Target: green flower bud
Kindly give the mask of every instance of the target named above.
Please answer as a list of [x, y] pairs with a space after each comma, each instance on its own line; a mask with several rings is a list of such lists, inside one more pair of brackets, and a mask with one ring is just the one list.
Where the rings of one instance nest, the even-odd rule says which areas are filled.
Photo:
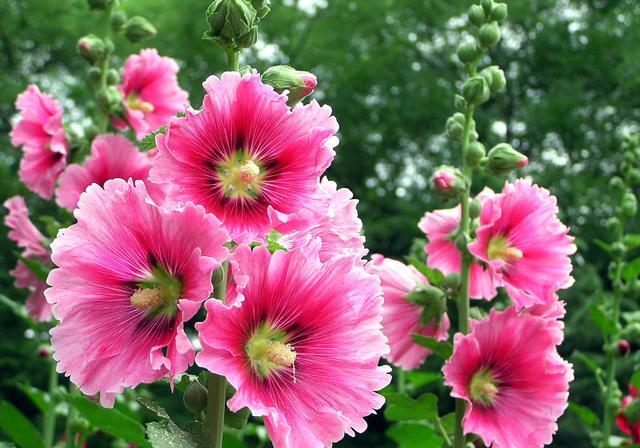
[[270, 4], [271, 4], [270, 0], [252, 0], [252, 5], [255, 10], [256, 10], [257, 16], [258, 19], [261, 20], [269, 13], [270, 9]]
[[73, 433], [83, 433], [89, 430], [90, 426], [88, 420], [82, 417], [76, 417], [71, 420], [70, 424], [70, 428]]
[[246, 34], [242, 35], [235, 39], [235, 43], [238, 48], [249, 48], [255, 44], [257, 40], [258, 32], [258, 27], [254, 25]]
[[466, 189], [467, 182], [463, 174], [459, 169], [449, 166], [440, 166], [435, 171], [431, 179], [431, 183], [435, 191], [442, 196], [446, 198], [452, 198], [457, 196]]
[[528, 158], [514, 149], [508, 143], [500, 143], [492, 148], [487, 155], [487, 162], [484, 167], [486, 172], [495, 176], [504, 176], [519, 168], [522, 168], [528, 164]]
[[97, 67], [93, 66], [92, 65], [87, 72], [87, 76], [90, 82], [96, 84], [100, 83], [101, 73], [101, 69]]
[[475, 141], [470, 143], [467, 149], [467, 161], [472, 165], [477, 165], [480, 161], [486, 155], [486, 151], [484, 145], [479, 142]]
[[464, 127], [462, 125], [451, 118], [449, 118], [446, 123], [446, 131], [449, 137], [454, 140], [459, 140], [462, 138], [464, 131]]
[[625, 183], [622, 178], [621, 178], [617, 176], [613, 176], [610, 180], [609, 182], [609, 186], [613, 191], [617, 193], [621, 193], [625, 188]]
[[445, 294], [441, 289], [431, 285], [421, 285], [420, 287], [406, 296], [406, 300], [413, 304], [424, 307], [421, 317], [421, 325], [425, 325], [431, 322], [435, 322], [439, 323], [443, 315], [446, 311], [446, 305]]
[[81, 56], [90, 63], [94, 64], [103, 60], [107, 54], [104, 41], [96, 35], [91, 34], [81, 38], [78, 42], [77, 48]]
[[633, 218], [637, 213], [638, 208], [637, 199], [634, 193], [629, 190], [624, 194], [621, 205], [621, 209], [623, 217], [627, 219]]
[[480, 45], [486, 48], [490, 47], [498, 43], [501, 37], [500, 27], [496, 21], [488, 23], [481, 26], [478, 34], [478, 38]]
[[458, 46], [456, 53], [458, 58], [462, 63], [467, 64], [473, 62], [476, 57], [478, 53], [477, 48], [474, 42], [470, 40], [463, 42]]
[[497, 66], [493, 65], [485, 68], [480, 72], [480, 76], [482, 76], [490, 87], [491, 92], [497, 92], [502, 90], [506, 85], [506, 78], [504, 72]]
[[156, 29], [148, 20], [143, 17], [139, 16], [135, 16], [127, 20], [125, 27], [125, 35], [128, 40], [133, 43], [136, 43], [146, 38], [153, 37], [156, 33]]
[[474, 142], [478, 140], [479, 136], [479, 134], [474, 130], [476, 129], [472, 129], [469, 134], [469, 140], [470, 142]]
[[113, 14], [111, 21], [111, 25], [112, 29], [115, 33], [122, 31], [124, 27], [127, 20], [127, 17], [125, 12], [121, 11], [118, 11]]
[[107, 91], [108, 90], [99, 90], [97, 94], [96, 95], [96, 99], [98, 107], [104, 112], [109, 112], [110, 108], [110, 97]]
[[466, 100], [468, 104], [477, 106], [487, 101], [490, 97], [490, 90], [489, 86], [482, 76], [475, 76], [468, 79], [463, 86], [462, 91], [464, 99]]
[[108, 71], [106, 79], [109, 85], [113, 85], [118, 84], [120, 80], [120, 76], [117, 70], [112, 68]]
[[454, 103], [454, 107], [459, 111], [464, 111], [466, 108], [466, 102], [462, 96], [458, 94], [455, 95]]
[[460, 285], [460, 274], [456, 272], [451, 272], [453, 273], [448, 274], [445, 279], [445, 284], [448, 288], [453, 290], [457, 289]]
[[629, 185], [634, 186], [640, 185], [640, 170], [638, 169], [632, 169], [628, 172], [627, 179]]
[[122, 94], [115, 85], [110, 85], [106, 90], [108, 98], [109, 106], [112, 110], [118, 107], [122, 100]]
[[468, 236], [462, 233], [459, 233], [455, 238], [454, 242], [458, 250], [464, 253], [467, 251], [467, 247], [469, 240]]
[[626, 251], [626, 246], [621, 241], [617, 241], [611, 244], [611, 252], [612, 256], [616, 259], [621, 259], [624, 255]]
[[493, 7], [491, 13], [491, 19], [501, 23], [507, 18], [508, 14], [508, 8], [507, 4], [503, 3], [496, 3]]
[[88, 4], [90, 9], [93, 10], [106, 10], [110, 2], [110, 0], [88, 0]]
[[494, 4], [492, 0], [481, 0], [481, 5], [485, 13], [485, 14], [490, 15], [491, 12]]
[[615, 217], [612, 217], [608, 219], [606, 224], [607, 228], [610, 233], [616, 233], [620, 227], [621, 223], [619, 219]]
[[[207, 10], [206, 19], [210, 29], [205, 34], [205, 38], [214, 40], [221, 46], [235, 49], [246, 48], [254, 43], [257, 36], [257, 29], [254, 29], [259, 19], [256, 10], [248, 0], [216, 0], [212, 2]], [[241, 38], [241, 42], [237, 41]]]
[[273, 86], [276, 92], [281, 93], [288, 90], [288, 98], [287, 105], [293, 106], [305, 97], [312, 93], [317, 84], [317, 80], [314, 74], [304, 71], [299, 71], [292, 67], [284, 65], [279, 65], [268, 68], [261, 77], [263, 83]]
[[470, 200], [469, 205], [469, 215], [471, 219], [475, 219], [479, 217], [481, 212], [482, 206], [479, 200], [474, 198], [475, 199]]
[[191, 382], [185, 391], [183, 397], [183, 401], [185, 408], [194, 414], [199, 414], [207, 408], [207, 389], [196, 380]]
[[486, 17], [483, 8], [479, 5], [472, 5], [469, 10], [468, 14], [468, 18], [470, 23], [476, 26], [480, 26], [485, 23]]

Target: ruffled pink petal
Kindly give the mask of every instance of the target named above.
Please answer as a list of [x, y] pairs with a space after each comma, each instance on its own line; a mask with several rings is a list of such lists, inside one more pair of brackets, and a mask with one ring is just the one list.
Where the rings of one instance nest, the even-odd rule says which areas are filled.
[[4, 217], [4, 224], [10, 229], [8, 237], [15, 242], [19, 247], [23, 249], [23, 256], [27, 257], [36, 256], [48, 256], [48, 251], [43, 244], [45, 238], [30, 220], [28, 215], [29, 213], [23, 197], [19, 196], [15, 196], [8, 199], [4, 202], [4, 206], [10, 213]]

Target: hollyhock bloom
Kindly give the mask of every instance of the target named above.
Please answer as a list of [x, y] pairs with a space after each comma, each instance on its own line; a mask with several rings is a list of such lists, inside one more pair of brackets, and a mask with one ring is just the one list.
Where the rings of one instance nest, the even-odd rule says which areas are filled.
[[547, 322], [548, 326], [553, 330], [556, 336], [556, 345], [560, 345], [564, 339], [564, 323], [562, 320], [566, 313], [565, 302], [558, 299], [558, 295], [554, 293], [548, 297], [544, 303], [534, 305], [527, 309], [527, 313], [544, 318]]
[[417, 333], [442, 341], [447, 339], [450, 323], [446, 312], [442, 317], [441, 322], [432, 321], [423, 326], [420, 321], [423, 307], [409, 302], [406, 297], [421, 284], [428, 284], [428, 280], [414, 269], [396, 260], [390, 259], [375, 253], [366, 267], [367, 271], [379, 276], [384, 297], [383, 316], [383, 332], [389, 341], [390, 351], [387, 359], [405, 370], [410, 370], [419, 367], [431, 353], [431, 351], [413, 341], [410, 334]]
[[469, 245], [469, 252], [489, 265], [498, 284], [505, 287], [508, 294], [518, 307], [526, 307], [546, 302], [549, 295], [572, 284], [570, 255], [576, 251], [576, 246], [572, 243], [573, 238], [568, 235], [569, 229], [557, 219], [558, 209], [555, 198], [547, 190], [534, 185], [528, 180], [517, 180], [514, 184], [506, 183], [502, 193], [487, 200], [483, 205], [480, 217], [480, 226], [476, 232], [477, 241]]
[[89, 185], [95, 183], [101, 186], [109, 179], [117, 178], [139, 180], [143, 180], [151, 197], [158, 203], [162, 203], [163, 191], [159, 185], [146, 181], [151, 167], [151, 158], [149, 153], [141, 153], [128, 139], [121, 135], [107, 134], [96, 137], [92, 143], [90, 155], [83, 165], [73, 164], [69, 166], [60, 177], [59, 186], [56, 190], [56, 201], [59, 205], [72, 211], [76, 208], [79, 197]]
[[[424, 250], [427, 254], [427, 266], [437, 269], [447, 275], [455, 272], [459, 273], [461, 269], [461, 255], [450, 235], [458, 229], [460, 221], [460, 205], [451, 209], [439, 210], [426, 213], [417, 226], [424, 232], [428, 240]], [[470, 297], [478, 299], [483, 298], [490, 300], [496, 295], [496, 285], [489, 270], [478, 263], [473, 263], [470, 272], [470, 288], [469, 293]], [[476, 198], [483, 204], [495, 194], [486, 187]]]
[[12, 145], [17, 147], [22, 146], [24, 154], [20, 164], [19, 177], [29, 189], [46, 199], [51, 198], [57, 178], [66, 165], [66, 160], [68, 145], [62, 123], [63, 111], [58, 102], [48, 95], [41, 93], [36, 85], [29, 85], [26, 91], [20, 94], [16, 101], [16, 108], [22, 113], [22, 117], [15, 125], [10, 134]]
[[362, 223], [358, 217], [356, 206], [358, 201], [354, 199], [351, 191], [345, 188], [337, 189], [336, 183], [324, 178], [320, 183], [316, 193], [308, 206], [291, 215], [279, 213], [271, 209], [269, 215], [271, 222], [270, 227], [282, 234], [278, 242], [289, 250], [308, 244], [309, 236], [320, 238], [321, 242], [320, 254], [320, 260], [324, 261], [338, 254], [354, 255], [361, 259], [367, 252], [364, 246], [365, 238], [361, 235]]
[[170, 378], [185, 371], [194, 359], [194, 348], [184, 332], [183, 323], [192, 318], [212, 291], [210, 278], [213, 271], [228, 254], [224, 246], [227, 235], [216, 218], [193, 204], [174, 210], [160, 208], [148, 199], [145, 183], [116, 179], [107, 181], [103, 187], [93, 184], [81, 196], [75, 213], [77, 223], [61, 231], [52, 245], [52, 260], [58, 267], [49, 274], [46, 295], [60, 324], [51, 331], [54, 357], [58, 362], [58, 372], [64, 372], [87, 395], [99, 394], [103, 406], [112, 406], [117, 393], [128, 387], [157, 380], [169, 373]]
[[633, 444], [640, 444], [640, 400], [637, 389], [633, 386], [629, 385], [629, 390], [630, 394], [624, 397], [621, 403], [621, 411], [616, 417], [615, 422], [621, 432], [630, 436], [631, 436]]
[[307, 105], [298, 105], [291, 110], [287, 105], [287, 96], [277, 94], [273, 88], [262, 83], [259, 75], [227, 72], [220, 78], [210, 76], [203, 85], [207, 92], [201, 111], [187, 111], [187, 117], [172, 119], [165, 135], [158, 135], [156, 139], [159, 155], [154, 161], [150, 179], [155, 182], [166, 182], [176, 185], [175, 199], [198, 203], [220, 218], [235, 242], [249, 242], [262, 239], [270, 226], [269, 210], [289, 215], [308, 205], [315, 195], [319, 178], [329, 165], [334, 155], [338, 125], [328, 106], [321, 107], [314, 101]]
[[[166, 124], [171, 117], [182, 111], [188, 100], [188, 93], [180, 88], [177, 79], [178, 65], [174, 59], [167, 57], [160, 57], [156, 49], [143, 49], [139, 55], [130, 55], [125, 62], [122, 78], [122, 82], [118, 87], [123, 97], [126, 119], [135, 132], [138, 139], [142, 139], [145, 135], [156, 130]], [[117, 122], [115, 127], [120, 127]]]
[[206, 302], [207, 319], [196, 325], [203, 347], [196, 360], [199, 365], [226, 377], [237, 392], [228, 402], [229, 409], [236, 411], [246, 406], [257, 416], [264, 416], [266, 427], [275, 448], [291, 448], [295, 447], [324, 448], [343, 438], [345, 433], [353, 435], [366, 429], [364, 417], [382, 406], [384, 398], [374, 392], [390, 383], [389, 368], [377, 366], [381, 356], [389, 351], [381, 329], [382, 296], [377, 278], [365, 272], [354, 256], [337, 256], [321, 264], [319, 257], [319, 242], [314, 240], [307, 246], [287, 252], [277, 251], [272, 255], [263, 245], [252, 250], [244, 244], [237, 248], [231, 260], [234, 282], [226, 305], [216, 299]]
[[569, 383], [573, 378], [572, 366], [558, 356], [553, 333], [544, 319], [527, 313], [518, 314], [513, 306], [502, 312], [492, 310], [488, 318], [474, 324], [470, 335], [456, 334], [453, 354], [443, 368], [445, 384], [453, 388], [451, 396], [468, 401], [463, 423], [463, 432], [477, 434], [486, 445], [496, 448], [537, 448], [550, 443], [557, 428], [556, 422], [567, 407]]
[[[22, 248], [22, 257], [36, 258], [43, 263], [49, 263], [49, 250], [44, 246], [45, 238], [28, 217], [28, 211], [23, 197], [16, 196], [6, 200], [4, 206], [8, 209], [9, 213], [4, 220], [6, 226], [10, 229], [8, 237], [17, 243], [18, 247]], [[9, 273], [15, 278], [15, 287], [30, 290], [31, 294], [27, 298], [26, 304], [28, 315], [34, 320], [39, 322], [51, 320], [51, 308], [44, 296], [44, 291], [47, 287], [46, 283], [35, 275], [23, 262], [19, 261], [15, 269]]]

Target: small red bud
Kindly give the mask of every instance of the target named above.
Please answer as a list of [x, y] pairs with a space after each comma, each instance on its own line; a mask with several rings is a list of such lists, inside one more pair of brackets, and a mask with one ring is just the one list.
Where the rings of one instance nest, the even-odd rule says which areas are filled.
[[618, 342], [618, 349], [620, 356], [626, 356], [630, 353], [631, 349], [630, 343], [627, 340], [623, 339]]
[[37, 355], [42, 358], [48, 358], [50, 354], [49, 348], [45, 346], [40, 346], [37, 351]]

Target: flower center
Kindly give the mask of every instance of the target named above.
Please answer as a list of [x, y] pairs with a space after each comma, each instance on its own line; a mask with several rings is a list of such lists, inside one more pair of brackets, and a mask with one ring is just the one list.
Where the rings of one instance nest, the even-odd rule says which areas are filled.
[[489, 405], [493, 404], [493, 402], [499, 390], [498, 385], [490, 370], [482, 370], [475, 373], [472, 378], [470, 384], [470, 394], [473, 402]]
[[157, 267], [152, 272], [150, 276], [137, 284], [138, 288], [130, 297], [130, 302], [133, 307], [139, 309], [144, 309], [148, 317], [157, 317], [161, 316], [170, 318], [174, 316], [177, 310], [177, 304], [182, 292], [182, 284], [178, 279], [161, 268]]
[[521, 259], [523, 255], [522, 251], [512, 246], [510, 246], [507, 240], [504, 236], [496, 236], [491, 239], [488, 244], [487, 251], [488, 258], [492, 260], [496, 260], [513, 261]]
[[138, 93], [130, 93], [126, 98], [126, 104], [128, 109], [141, 111], [144, 113], [150, 113], [154, 111], [154, 107], [151, 103], [141, 100]]
[[245, 346], [245, 351], [255, 372], [263, 379], [273, 372], [291, 367], [294, 373], [294, 383], [295, 381], [295, 364], [297, 353], [291, 344], [287, 343], [288, 336], [285, 333], [274, 328], [270, 324], [264, 323], [256, 330]]
[[257, 198], [264, 180], [265, 172], [263, 168], [244, 150], [239, 150], [234, 153], [216, 167], [225, 196], [233, 198], [248, 198], [255, 199]]

